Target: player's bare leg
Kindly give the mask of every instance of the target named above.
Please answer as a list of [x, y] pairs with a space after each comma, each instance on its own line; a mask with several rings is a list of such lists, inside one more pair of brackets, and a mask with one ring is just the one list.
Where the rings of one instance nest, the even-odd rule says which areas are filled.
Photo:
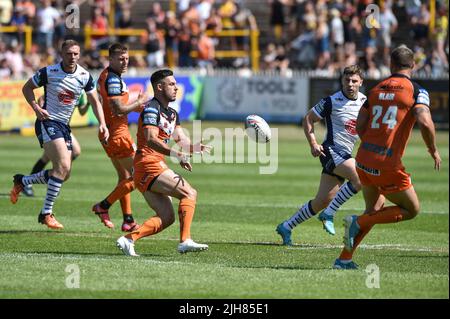
[[334, 176], [327, 174], [322, 174], [321, 177], [319, 187], [317, 193], [314, 198], [300, 207], [297, 212], [288, 219], [278, 225], [276, 229], [277, 233], [283, 238], [283, 245], [292, 245], [291, 234], [292, 230], [297, 226], [313, 216], [328, 205], [335, 195], [339, 188], [340, 184], [339, 180]]
[[178, 212], [180, 223], [180, 243], [177, 250], [182, 253], [190, 251], [199, 251], [208, 249], [208, 245], [195, 243], [191, 238], [190, 229], [194, 214], [197, 196], [196, 190], [180, 175], [169, 169], [167, 169], [156, 179], [151, 188], [151, 192], [159, 193], [174, 197], [180, 200]]
[[111, 158], [111, 161], [116, 170], [118, 177], [118, 183], [115, 189], [102, 201], [94, 205], [92, 209], [99, 217], [102, 222], [109, 228], [113, 228], [114, 224], [110, 220], [108, 211], [111, 205], [119, 199], [120, 199], [123, 216], [122, 231], [132, 231], [138, 228], [139, 226], [133, 219], [131, 208], [131, 199], [130, 192], [134, 190], [134, 183], [131, 175], [133, 163], [133, 157], [127, 157], [125, 158]]
[[174, 212], [171, 199], [169, 196], [157, 193], [147, 191], [143, 194], [149, 206], [156, 212], [156, 215], [144, 222], [140, 227], [129, 234], [118, 239], [117, 246], [123, 251], [125, 255], [134, 256], [139, 256], [135, 253], [134, 246], [135, 242], [141, 238], [153, 235], [161, 231], [171, 225], [175, 221]]
[[333, 235], [335, 234], [334, 222], [334, 217], [338, 209], [361, 189], [361, 185], [356, 171], [355, 164], [355, 160], [351, 158], [345, 161], [336, 167], [333, 171], [333, 173], [339, 176], [348, 180], [348, 181], [343, 184], [332, 199], [330, 201], [324, 211], [320, 213], [318, 218], [322, 221], [324, 229], [330, 234]]
[[[357, 269], [358, 265], [352, 261], [354, 251], [359, 244], [371, 229], [371, 226], [370, 228], [362, 230], [355, 236], [353, 245], [353, 249], [349, 251], [344, 247], [338, 259], [336, 259], [334, 263], [333, 268], [338, 269]], [[366, 207], [364, 213], [365, 214], [369, 214], [382, 209], [385, 201], [385, 197], [380, 193], [378, 188], [373, 186], [363, 186], [362, 189]], [[344, 241], [346, 240], [344, 237]], [[348, 236], [348, 234], [345, 235]]]

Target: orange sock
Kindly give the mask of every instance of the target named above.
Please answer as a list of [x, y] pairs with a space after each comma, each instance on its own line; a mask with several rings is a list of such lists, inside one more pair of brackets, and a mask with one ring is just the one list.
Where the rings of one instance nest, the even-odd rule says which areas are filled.
[[178, 210], [180, 225], [180, 242], [182, 242], [187, 239], [190, 238], [190, 229], [194, 214], [196, 203], [196, 201], [188, 198], [182, 198], [180, 201]]
[[120, 197], [120, 201], [122, 212], [124, 216], [129, 215], [131, 215], [131, 197], [130, 193], [128, 193], [121, 198]]
[[391, 207], [386, 207], [378, 211], [372, 212], [374, 213], [364, 214], [358, 217], [357, 222], [361, 229], [365, 229], [372, 226], [376, 224], [380, 224], [400, 222], [403, 218], [400, 206], [389, 206]]
[[139, 229], [128, 234], [124, 237], [131, 239], [135, 241], [143, 237], [147, 237], [148, 236], [153, 235], [159, 232], [163, 229], [162, 225], [162, 221], [158, 216], [154, 216], [149, 219], [143, 223], [141, 227]]
[[[108, 196], [106, 199], [111, 206], [112, 204], [126, 195], [133, 191], [135, 187], [134, 184], [132, 177], [129, 178], [121, 181], [116, 187]], [[130, 206], [130, 210], [131, 212], [131, 208]]]
[[347, 251], [344, 247], [339, 257], [339, 259], [347, 260], [351, 260], [355, 251], [357, 247], [363, 239], [370, 231], [372, 227], [370, 227], [363, 230], [362, 228], [361, 230], [355, 238], [354, 240], [354, 244], [353, 248], [351, 252]]

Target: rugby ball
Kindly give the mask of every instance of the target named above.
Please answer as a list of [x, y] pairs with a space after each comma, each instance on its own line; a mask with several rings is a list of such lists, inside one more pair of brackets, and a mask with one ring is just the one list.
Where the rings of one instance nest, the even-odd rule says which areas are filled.
[[264, 119], [257, 115], [253, 114], [246, 117], [245, 126], [246, 132], [250, 139], [254, 140], [258, 143], [268, 143], [271, 138], [271, 129], [267, 123]]

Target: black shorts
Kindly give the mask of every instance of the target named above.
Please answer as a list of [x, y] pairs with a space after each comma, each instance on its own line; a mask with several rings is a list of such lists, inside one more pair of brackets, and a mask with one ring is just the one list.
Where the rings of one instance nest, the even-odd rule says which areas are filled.
[[41, 148], [42, 148], [44, 144], [50, 141], [60, 138], [64, 138], [68, 150], [71, 151], [72, 149], [72, 145], [71, 130], [69, 126], [61, 122], [56, 121], [52, 120], [43, 120], [45, 121], [36, 120], [35, 125], [35, 133], [39, 141]]
[[340, 182], [344, 182], [346, 179], [333, 173], [334, 169], [345, 161], [351, 158], [351, 154], [350, 154], [336, 146], [329, 146], [323, 145], [323, 151], [325, 154], [325, 156], [320, 156], [319, 158], [323, 168], [322, 173], [327, 174], [331, 176], [337, 177]]

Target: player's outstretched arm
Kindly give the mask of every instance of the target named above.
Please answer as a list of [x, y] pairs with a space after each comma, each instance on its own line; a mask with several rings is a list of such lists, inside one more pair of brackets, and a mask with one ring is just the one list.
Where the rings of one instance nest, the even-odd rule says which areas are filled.
[[43, 109], [36, 100], [35, 98], [34, 89], [37, 88], [37, 87], [32, 80], [33, 79], [29, 79], [25, 84], [22, 89], [23, 94], [25, 98], [28, 103], [32, 108], [36, 114], [37, 118], [40, 120], [44, 120], [49, 118], [49, 114], [48, 114], [47, 110]]
[[162, 154], [167, 156], [176, 157], [180, 161], [180, 165], [184, 168], [190, 171], [192, 170], [191, 164], [189, 162], [191, 155], [183, 152], [181, 152], [171, 148], [158, 137], [159, 132], [159, 128], [155, 126], [148, 126], [144, 128], [144, 135], [147, 141], [147, 145], [156, 151]]
[[106, 143], [109, 137], [109, 132], [107, 127], [106, 126], [103, 111], [103, 109], [100, 102], [99, 102], [96, 90], [91, 90], [90, 92], [86, 92], [89, 103], [92, 105], [93, 110], [96, 117], [99, 122], [99, 138], [102, 143]]
[[431, 115], [429, 108], [425, 105], [419, 104], [414, 107], [414, 115], [419, 126], [421, 133], [423, 139], [428, 149], [428, 151], [432, 157], [435, 163], [434, 167], [436, 170], [440, 170], [441, 158], [436, 145], [435, 140], [435, 127]]
[[138, 94], [138, 98], [133, 102], [128, 104], [122, 104], [119, 98], [112, 98], [110, 101], [113, 111], [116, 115], [125, 115], [131, 112], [135, 111], [139, 111], [142, 107], [149, 99], [148, 95], [146, 93], [142, 93], [142, 91]]
[[305, 135], [308, 141], [311, 148], [311, 154], [315, 157], [320, 156], [324, 156], [323, 149], [322, 145], [317, 143], [317, 142], [314, 131], [314, 123], [319, 121], [322, 119], [313, 112], [312, 108], [306, 115], [303, 122], [303, 127]]
[[196, 153], [204, 154], [202, 153], [205, 152], [209, 154], [212, 148], [210, 145], [203, 144], [202, 142], [196, 143], [197, 144], [192, 144], [188, 136], [187, 137], [183, 130], [180, 126], [177, 126], [174, 131], [173, 137], [175, 142], [181, 147], [184, 152], [187, 152], [191, 154]]

